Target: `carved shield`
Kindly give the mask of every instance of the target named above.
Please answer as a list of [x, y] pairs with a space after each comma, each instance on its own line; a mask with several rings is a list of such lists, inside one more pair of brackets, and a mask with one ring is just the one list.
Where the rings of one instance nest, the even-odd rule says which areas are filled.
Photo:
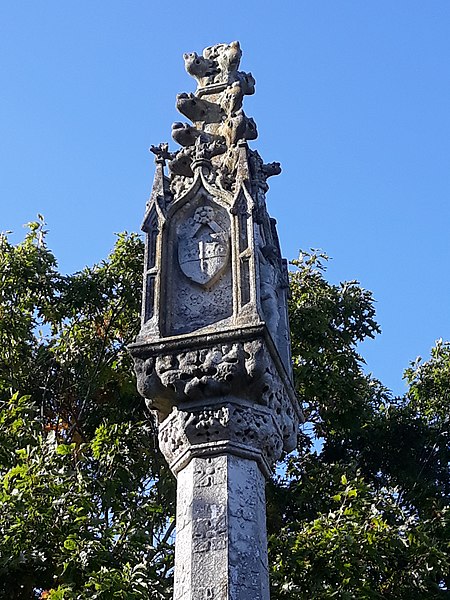
[[212, 218], [212, 211], [206, 217], [202, 217], [202, 213], [197, 209], [193, 219], [184, 225], [178, 243], [178, 257], [180, 268], [189, 279], [201, 285], [208, 285], [221, 274], [227, 265], [230, 251], [229, 234], [220, 227]]

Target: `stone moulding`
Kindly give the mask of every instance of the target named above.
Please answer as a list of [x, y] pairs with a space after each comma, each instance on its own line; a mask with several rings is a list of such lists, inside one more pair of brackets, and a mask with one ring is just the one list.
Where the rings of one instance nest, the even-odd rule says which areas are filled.
[[283, 451], [290, 452], [296, 447], [298, 425], [302, 418], [293, 387], [264, 324], [203, 335], [179, 336], [148, 344], [134, 344], [129, 347], [134, 360], [139, 392], [146, 398], [147, 406], [156, 413], [160, 424], [160, 446], [173, 471], [178, 472], [194, 456], [227, 452], [256, 460], [266, 476]]
[[270, 476], [272, 465], [280, 458], [283, 448], [283, 435], [271, 411], [263, 407], [244, 406], [241, 404], [228, 403], [202, 409], [174, 409], [170, 416], [160, 425], [159, 440], [160, 447], [172, 471], [176, 474], [186, 466], [192, 458], [229, 454], [256, 461], [266, 477]]

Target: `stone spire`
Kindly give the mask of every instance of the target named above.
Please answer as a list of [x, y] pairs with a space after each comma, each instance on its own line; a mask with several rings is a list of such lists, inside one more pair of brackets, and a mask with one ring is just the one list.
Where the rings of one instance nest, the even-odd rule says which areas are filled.
[[178, 481], [174, 600], [269, 600], [264, 481], [283, 452], [295, 449], [301, 413], [293, 389], [287, 309], [288, 274], [286, 261], [282, 259], [274, 220], [268, 216], [265, 200], [268, 177], [281, 173], [280, 163], [265, 164], [257, 152], [248, 148], [247, 141], [257, 138], [256, 122], [245, 115], [242, 107], [244, 95], [255, 93], [255, 80], [251, 74], [238, 71], [242, 52], [238, 41], [206, 48], [200, 57], [195, 52], [183, 55], [187, 72], [198, 82], [196, 92], [177, 95], [177, 109], [193, 123], [173, 123], [172, 136], [182, 149], [171, 153], [166, 143], [150, 149], [155, 154], [156, 173], [143, 224], [146, 240], [142, 326], [136, 341], [131, 347], [139, 390], [159, 421], [159, 445]]

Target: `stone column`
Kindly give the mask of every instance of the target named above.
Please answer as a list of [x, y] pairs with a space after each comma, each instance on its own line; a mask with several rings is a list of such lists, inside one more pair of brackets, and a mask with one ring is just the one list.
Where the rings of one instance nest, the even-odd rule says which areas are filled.
[[178, 95], [176, 108], [194, 124], [174, 123], [171, 135], [183, 148], [171, 153], [165, 143], [151, 149], [156, 155], [156, 173], [143, 224], [146, 240], [142, 326], [135, 343], [129, 348], [134, 360], [138, 388], [159, 422], [159, 445], [177, 480], [177, 507], [174, 600], [269, 600], [265, 504], [265, 481], [281, 454], [295, 449], [301, 412], [293, 389], [287, 311], [287, 265], [282, 258], [274, 220], [269, 217], [265, 202], [268, 177], [280, 173], [279, 163], [265, 164], [257, 152], [248, 148], [247, 141], [257, 138], [256, 123], [242, 111], [243, 96], [254, 93], [255, 81], [251, 74], [238, 71], [241, 52], [238, 42], [207, 47], [201, 57], [194, 53], [184, 55], [186, 69], [198, 82], [196, 93]]
[[260, 325], [241, 330], [216, 333], [194, 341], [188, 337], [170, 341], [170, 354], [160, 354], [160, 345], [132, 346], [140, 392], [147, 398], [152, 398], [151, 407], [160, 414], [159, 445], [177, 480], [177, 504], [174, 600], [269, 600], [265, 499], [265, 479], [284, 449], [294, 447], [299, 419], [292, 387], [264, 326]]
[[265, 511], [264, 477], [254, 460], [226, 454], [202, 458], [195, 458], [178, 474], [176, 558], [174, 600], [215, 599], [269, 600]]

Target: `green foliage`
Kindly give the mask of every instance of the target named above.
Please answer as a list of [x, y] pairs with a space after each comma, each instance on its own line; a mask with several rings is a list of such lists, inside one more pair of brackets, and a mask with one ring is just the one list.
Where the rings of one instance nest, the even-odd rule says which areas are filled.
[[405, 373], [411, 389], [406, 397], [393, 399], [380, 383], [363, 372], [363, 360], [358, 353], [357, 344], [378, 332], [371, 294], [354, 282], [333, 286], [323, 278], [325, 256], [303, 254], [291, 279], [291, 327], [296, 384], [305, 404], [308, 423], [303, 432], [299, 453], [287, 459], [285, 474], [269, 487], [270, 562], [272, 566], [272, 598], [279, 600], [300, 600], [304, 598], [377, 598], [396, 599], [448, 598], [450, 581], [449, 528], [449, 468], [448, 407], [450, 355], [449, 346], [438, 343], [428, 363], [417, 363]]
[[[4, 234], [0, 239], [0, 597], [24, 600], [49, 598], [53, 600], [171, 598], [172, 579], [175, 483], [158, 451], [155, 429], [135, 386], [131, 362], [125, 347], [137, 334], [141, 295], [142, 241], [135, 235], [120, 234], [111, 254], [103, 263], [66, 277], [58, 272], [54, 255], [46, 248], [43, 218], [30, 226], [24, 241], [14, 246]], [[303, 253], [292, 272], [290, 310], [295, 381], [307, 418], [296, 454], [286, 458], [284, 470], [268, 484], [268, 528], [273, 600], [336, 598], [436, 599], [448, 597], [450, 565], [449, 455], [450, 345], [438, 342], [428, 362], [417, 361], [404, 373], [410, 389], [404, 398], [393, 398], [380, 383], [364, 373], [357, 345], [378, 333], [372, 296], [355, 281], [332, 286], [324, 277], [326, 255]]]
[[33, 223], [23, 243], [13, 246], [4, 235], [1, 240], [0, 326], [0, 597], [24, 599], [33, 598], [167, 598], [171, 586], [174, 483], [157, 449], [154, 427], [136, 390], [131, 362], [125, 347], [137, 334], [141, 289], [142, 241], [135, 235], [120, 234], [113, 251], [105, 262], [70, 276], [63, 276], [56, 271], [56, 261], [45, 245], [44, 224]]
[[[292, 339], [292, 350], [297, 389], [304, 402], [304, 408], [307, 421], [313, 424], [316, 437], [324, 437], [332, 445], [334, 435], [339, 438], [357, 428], [366, 417], [366, 398], [371, 396], [370, 386], [374, 384], [362, 372], [360, 367], [362, 360], [356, 350], [356, 344], [380, 331], [374, 319], [375, 312], [371, 293], [363, 289], [354, 281], [342, 283], [338, 286], [329, 284], [324, 277], [326, 255], [302, 253], [299, 260], [292, 262], [297, 268], [291, 277], [290, 319]], [[337, 433], [336, 426], [341, 429]]]
[[47, 314], [51, 309], [52, 300], [58, 293], [60, 277], [56, 271], [56, 261], [45, 245], [44, 221], [29, 224], [29, 231], [23, 242], [15, 246], [10, 244], [5, 234], [0, 234], [0, 396], [6, 397], [22, 387], [23, 381], [31, 382], [39, 366], [36, 362], [36, 341], [35, 330], [45, 319]]

